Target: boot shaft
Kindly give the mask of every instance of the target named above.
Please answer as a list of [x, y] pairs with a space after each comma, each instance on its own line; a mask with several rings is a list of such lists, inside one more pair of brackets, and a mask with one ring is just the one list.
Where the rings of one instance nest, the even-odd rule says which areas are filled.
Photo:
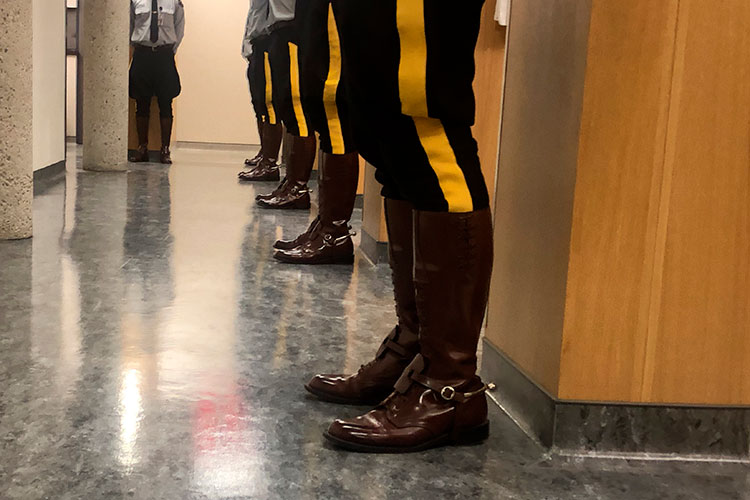
[[442, 380], [468, 380], [475, 375], [477, 362], [476, 352], [487, 305], [493, 258], [492, 223], [490, 209], [466, 213], [440, 213], [415, 211], [415, 278], [417, 306], [420, 323], [420, 345], [422, 354], [427, 361], [427, 376]]
[[416, 304], [416, 296], [414, 278], [414, 252], [413, 205], [409, 202], [385, 198], [385, 216], [389, 242], [389, 261], [392, 273], [396, 311], [400, 327], [416, 334], [419, 334], [419, 322]]
[[351, 219], [355, 203], [359, 178], [359, 156], [355, 153], [340, 155], [321, 153], [321, 158], [319, 174], [319, 212], [322, 224], [326, 227], [339, 226], [345, 227]]
[[261, 152], [263, 157], [274, 162], [278, 161], [283, 135], [283, 126], [280, 124], [271, 124], [267, 121], [263, 123], [260, 133], [261, 137]]
[[286, 174], [287, 180], [290, 185], [298, 184], [305, 185], [309, 181], [314, 164], [317, 152], [317, 141], [315, 136], [303, 137], [290, 135], [286, 136], [291, 140], [290, 156], [287, 160], [287, 167]]
[[171, 140], [172, 131], [173, 125], [173, 117], [160, 117], [161, 135], [162, 150], [165, 148], [169, 148]]
[[139, 144], [139, 147], [146, 147], [147, 150], [149, 139], [149, 116], [136, 116], [136, 125]]

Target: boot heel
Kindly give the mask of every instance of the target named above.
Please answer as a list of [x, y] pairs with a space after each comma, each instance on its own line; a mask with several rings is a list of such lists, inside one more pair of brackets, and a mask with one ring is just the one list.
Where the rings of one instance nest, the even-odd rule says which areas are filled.
[[485, 422], [484, 424], [476, 427], [455, 431], [454, 435], [452, 438], [453, 444], [461, 446], [462, 445], [471, 445], [480, 443], [488, 439], [490, 426], [489, 422]]
[[301, 199], [296, 200], [293, 205], [292, 209], [303, 210], [307, 210], [311, 208], [311, 202], [309, 198], [299, 198]]
[[355, 257], [352, 253], [352, 255], [340, 258], [338, 262], [339, 264], [346, 265], [353, 265], [355, 260]]

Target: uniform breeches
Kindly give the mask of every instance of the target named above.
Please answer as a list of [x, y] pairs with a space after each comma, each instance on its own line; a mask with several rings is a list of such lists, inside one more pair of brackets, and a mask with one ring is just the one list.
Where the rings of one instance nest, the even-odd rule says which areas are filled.
[[378, 169], [377, 177], [383, 185], [383, 195], [412, 202], [417, 209], [429, 211], [469, 212], [489, 207], [489, 197], [479, 161], [476, 143], [471, 133], [475, 112], [473, 88], [474, 56], [483, 0], [464, 0], [460, 5], [442, 0], [333, 0], [333, 7], [340, 33], [347, 95], [352, 112], [355, 141], [362, 155]]
[[315, 132], [319, 133], [321, 150], [331, 154], [344, 154], [356, 151], [345, 88], [340, 41], [334, 16], [329, 0], [309, 0], [297, 3], [297, 20], [293, 23], [276, 30], [271, 35], [270, 61], [274, 87], [273, 98], [274, 105], [288, 131], [294, 135], [307, 136]]
[[140, 48], [135, 48], [129, 74], [129, 96], [136, 100], [156, 97], [161, 101], [170, 101], [179, 95], [181, 91], [180, 79], [175, 62], [175, 56], [171, 47], [166, 47], [156, 51]]
[[272, 97], [273, 90], [270, 76], [271, 72], [269, 56], [270, 38], [266, 36], [252, 42], [253, 50], [249, 61], [247, 74], [253, 107], [257, 117], [263, 121], [276, 125], [278, 121], [275, 110], [273, 106]]

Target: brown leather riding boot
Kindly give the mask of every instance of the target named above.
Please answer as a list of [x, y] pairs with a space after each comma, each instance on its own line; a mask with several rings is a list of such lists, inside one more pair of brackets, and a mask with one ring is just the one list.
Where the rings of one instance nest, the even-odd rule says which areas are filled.
[[264, 194], [260, 194], [256, 195], [256, 201], [261, 200], [267, 200], [279, 195], [283, 190], [287, 188], [287, 178], [285, 175], [281, 180], [277, 187], [270, 193]]
[[325, 435], [328, 440], [341, 447], [355, 451], [374, 452], [410, 452], [450, 444], [470, 444], [485, 440], [489, 432], [485, 391], [491, 389], [476, 376], [477, 361], [476, 352], [487, 301], [492, 263], [492, 226], [489, 208], [479, 211], [462, 214], [415, 212], [415, 277], [417, 304], [420, 323], [420, 352], [399, 379], [392, 395], [368, 414], [353, 419], [337, 420], [331, 425]]
[[266, 121], [263, 128], [263, 136], [261, 142], [261, 152], [263, 157], [276, 162], [278, 161], [282, 142], [284, 135], [284, 130], [281, 123], [273, 124]]
[[130, 159], [131, 162], [148, 162], [149, 160], [148, 144], [149, 126], [149, 116], [136, 116], [136, 125], [139, 144], [138, 150]]
[[[265, 122], [260, 130], [261, 140], [261, 148], [258, 154], [253, 158], [245, 161], [245, 165], [251, 170], [244, 170], [238, 173], [240, 180], [248, 181], [269, 180], [279, 180], [279, 178], [273, 179], [266, 179], [267, 174], [266, 170], [273, 166], [278, 167], [278, 160], [284, 133], [282, 124], [272, 124]], [[265, 163], [265, 170], [254, 174], [253, 172], [264, 165]], [[270, 177], [276, 177], [272, 172]]]
[[241, 182], [255, 182], [276, 181], [280, 181], [280, 173], [278, 164], [274, 161], [264, 158], [263, 158], [258, 166], [248, 171], [241, 171], [238, 176]]
[[362, 405], [366, 404], [373, 405], [380, 403], [391, 393], [396, 382], [404, 370], [419, 352], [418, 332], [419, 328], [413, 277], [413, 232], [412, 205], [408, 202], [385, 199], [386, 219], [389, 238], [389, 253], [398, 323], [383, 342], [374, 359], [361, 367], [357, 373], [352, 375], [317, 375], [305, 386], [308, 391], [323, 400], [336, 403]]
[[257, 118], [257, 129], [258, 129], [261, 142], [261, 147], [258, 152], [255, 156], [251, 158], [245, 159], [244, 163], [246, 167], [254, 167], [258, 165], [263, 156], [263, 147], [262, 149], [264, 130], [264, 122], [262, 118]]
[[309, 188], [307, 184], [311, 174], [317, 151], [317, 142], [315, 136], [305, 137], [292, 136], [292, 145], [287, 165], [286, 180], [285, 187], [277, 191], [274, 196], [257, 198], [258, 205], [264, 208], [275, 209], [309, 209], [311, 204]]
[[307, 230], [292, 240], [277, 240], [272, 247], [279, 250], [291, 250], [303, 244], [307, 241], [312, 238], [314, 234], [320, 226], [320, 216], [316, 216], [309, 226]]
[[165, 164], [172, 164], [170, 146], [173, 123], [173, 117], [161, 117], [160, 120], [162, 146], [160, 152], [160, 163]]
[[285, 263], [302, 264], [352, 264], [354, 260], [354, 248], [348, 223], [351, 218], [355, 203], [359, 172], [358, 157], [356, 153], [337, 155], [323, 153], [319, 173], [319, 204], [320, 226], [310, 239], [298, 247], [288, 250], [277, 250], [274, 254], [274, 258]]

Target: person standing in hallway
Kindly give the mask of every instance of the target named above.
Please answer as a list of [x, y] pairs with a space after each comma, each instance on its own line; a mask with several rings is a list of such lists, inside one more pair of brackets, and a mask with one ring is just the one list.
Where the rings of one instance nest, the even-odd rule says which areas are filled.
[[[292, 69], [291, 74], [298, 73], [300, 79], [299, 90], [301, 107], [311, 126], [319, 134], [320, 148], [318, 214], [306, 231], [294, 239], [276, 242], [274, 258], [285, 263], [300, 264], [351, 264], [354, 260], [354, 247], [349, 224], [354, 208], [359, 177], [359, 157], [354, 143], [351, 119], [346, 101], [345, 86], [342, 76], [340, 41], [338, 31], [329, 0], [297, 0], [295, 28], [299, 34], [298, 61], [298, 69]], [[280, 200], [289, 195], [282, 191], [276, 198]], [[258, 203], [272, 203], [274, 200], [262, 201]]]
[[[282, 142], [283, 126], [277, 119], [270, 100], [271, 93], [270, 80], [266, 81], [266, 61], [268, 56], [269, 42], [268, 35], [260, 32], [267, 21], [268, 13], [268, 0], [251, 0], [243, 39], [242, 50], [243, 58], [248, 61], [247, 76], [251, 97], [261, 142], [261, 149], [255, 157], [245, 160], [245, 166], [252, 170], [264, 163], [269, 163], [273, 165], [277, 163]], [[241, 179], [244, 175], [244, 171], [239, 174]]]
[[483, 0], [467, 0], [459, 7], [441, 0], [331, 0], [338, 27], [358, 150], [377, 168], [377, 179], [383, 184], [398, 321], [374, 358], [353, 375], [316, 375], [306, 386], [307, 390], [325, 401], [349, 404], [377, 404], [374, 410], [361, 417], [335, 420], [323, 435], [335, 445], [350, 450], [368, 452], [410, 452], [443, 445], [480, 442], [489, 435], [488, 409], [485, 392], [490, 388], [477, 375], [477, 348], [488, 298], [493, 257], [492, 224], [488, 193], [471, 130], [476, 110], [473, 91], [474, 57]]
[[[267, 17], [262, 31], [269, 33], [269, 44], [266, 68], [267, 86], [270, 78], [272, 108], [285, 127], [287, 134], [285, 140], [290, 143], [285, 180], [271, 194], [258, 196], [257, 201], [263, 208], [286, 209], [310, 209], [310, 193], [307, 185], [314, 165], [317, 143], [314, 132], [309, 124], [300, 100], [299, 55], [299, 35], [295, 13], [296, 0], [268, 0]], [[241, 179], [247, 181], [259, 181], [280, 180], [279, 166], [269, 164], [267, 168], [259, 167], [249, 173], [241, 174]]]
[[137, 101], [136, 117], [139, 145], [137, 153], [130, 161], [145, 162], [149, 160], [148, 149], [149, 121], [152, 97], [157, 97], [160, 114], [161, 140], [160, 161], [164, 164], [171, 164], [170, 144], [173, 122], [172, 102], [181, 92], [180, 77], [175, 64], [175, 54], [184, 37], [185, 23], [184, 7], [181, 0], [131, 0], [131, 44], [133, 48], [133, 57], [130, 70], [129, 83], [129, 96]]

